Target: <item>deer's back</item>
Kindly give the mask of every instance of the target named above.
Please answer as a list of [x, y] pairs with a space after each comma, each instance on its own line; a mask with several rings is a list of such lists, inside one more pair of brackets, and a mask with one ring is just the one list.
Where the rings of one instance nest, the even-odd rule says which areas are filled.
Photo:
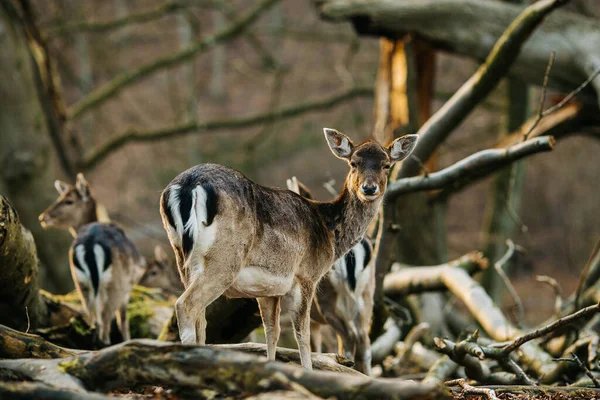
[[[245, 249], [245, 265], [258, 265], [265, 270], [282, 268], [282, 264], [294, 268], [294, 263], [299, 264], [311, 259], [328, 259], [332, 264], [333, 250], [333, 239], [319, 213], [315, 203], [288, 190], [267, 187], [254, 183], [240, 172], [218, 164], [201, 164], [182, 173], [169, 184], [163, 193], [161, 203], [163, 218], [171, 231], [171, 237], [175, 237], [175, 244], [181, 246], [181, 258], [185, 260], [196, 246], [203, 252], [209, 252], [215, 243], [235, 243]], [[195, 212], [197, 219], [191, 218]]]
[[122, 291], [129, 291], [135, 282], [137, 274], [144, 261], [133, 244], [126, 236], [121, 228], [109, 223], [93, 223], [82, 226], [72, 245], [71, 260], [72, 267], [79, 283], [89, 288], [97, 296], [101, 287], [112, 284], [115, 290]]

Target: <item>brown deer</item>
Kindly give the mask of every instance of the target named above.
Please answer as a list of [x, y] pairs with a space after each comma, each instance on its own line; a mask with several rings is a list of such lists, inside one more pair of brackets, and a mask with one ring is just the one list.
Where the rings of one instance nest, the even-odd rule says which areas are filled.
[[293, 290], [294, 305], [292, 320], [302, 366], [312, 370], [310, 354], [310, 308], [317, 284], [337, 259], [343, 256], [361, 240], [369, 223], [378, 211], [387, 185], [388, 174], [391, 164], [407, 157], [416, 145], [417, 135], [405, 135], [384, 148], [373, 140], [356, 145], [346, 136], [336, 130], [324, 128], [325, 137], [334, 155], [346, 161], [351, 168], [339, 197], [330, 202], [319, 202], [307, 199], [288, 190], [264, 187], [253, 182], [238, 171], [216, 164], [201, 164], [178, 175], [163, 191], [160, 201], [161, 216], [175, 255], [185, 290], [175, 305], [181, 342], [205, 345], [206, 335], [205, 308], [223, 294], [229, 297], [257, 298], [265, 330], [268, 360], [274, 360], [279, 331], [280, 298]]
[[170, 263], [169, 259], [162, 246], [156, 245], [154, 251], [154, 259], [147, 259], [147, 267], [138, 284], [142, 286], [161, 289], [165, 293], [172, 295], [179, 296], [185, 290], [179, 276], [174, 266]]
[[124, 340], [130, 340], [129, 326], [127, 318], [127, 307], [130, 292], [145, 267], [145, 261], [131, 241], [125, 235], [122, 229], [111, 223], [98, 223], [97, 203], [91, 192], [89, 185], [82, 174], [78, 174], [76, 184], [72, 185], [56, 180], [55, 185], [60, 197], [38, 217], [40, 222], [45, 229], [51, 227], [68, 229], [75, 238], [69, 250], [70, 267], [75, 286], [90, 323], [97, 326], [100, 340], [106, 344], [110, 344], [110, 329], [112, 318], [116, 315], [118, 326]]
[[[375, 270], [372, 261], [373, 248], [370, 240], [366, 236], [342, 257], [335, 261], [332, 268], [320, 282], [316, 294], [311, 312], [311, 337], [314, 350], [318, 352], [322, 352], [321, 333], [321, 325], [329, 324], [338, 335], [338, 353], [355, 362], [355, 367], [358, 371], [371, 375], [371, 356], [369, 332], [373, 309], [373, 298], [375, 287]], [[295, 177], [287, 180], [288, 189], [308, 199], [313, 199], [311, 191]]]

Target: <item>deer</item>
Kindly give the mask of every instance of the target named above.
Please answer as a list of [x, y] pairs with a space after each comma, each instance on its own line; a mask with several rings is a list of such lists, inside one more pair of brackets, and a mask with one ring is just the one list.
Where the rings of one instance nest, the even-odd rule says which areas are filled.
[[139, 253], [135, 246], [126, 236], [123, 230], [113, 223], [98, 222], [99, 216], [98, 205], [83, 174], [79, 173], [74, 186], [56, 179], [54, 185], [60, 196], [38, 217], [43, 229], [56, 228], [69, 230], [75, 239], [69, 249], [69, 257], [71, 274], [85, 313], [91, 325], [96, 327], [100, 340], [105, 344], [110, 344], [110, 330], [112, 319], [115, 315], [119, 330], [124, 340], [130, 340], [129, 323], [127, 316], [127, 307], [131, 290], [141, 275], [146, 264], [145, 260]]
[[[372, 262], [373, 246], [368, 237], [363, 237], [349, 252], [335, 261], [331, 269], [320, 282], [311, 309], [311, 337], [314, 351], [322, 352], [321, 326], [327, 324], [331, 326], [337, 334], [338, 344], [338, 353], [355, 362], [355, 369], [367, 375], [371, 375], [371, 356], [369, 332], [373, 309], [373, 298], [375, 287], [375, 269]], [[286, 181], [288, 189], [308, 199], [313, 199], [311, 191], [294, 176]]]
[[147, 267], [138, 284], [142, 286], [161, 289], [165, 293], [170, 295], [179, 296], [183, 292], [184, 288], [177, 271], [171, 264], [169, 259], [163, 247], [157, 244], [154, 249], [154, 259], [147, 260]]
[[279, 322], [281, 297], [290, 292], [293, 298], [292, 322], [302, 367], [312, 370], [310, 351], [310, 312], [317, 285], [336, 260], [348, 253], [363, 237], [368, 225], [379, 210], [387, 185], [388, 174], [392, 164], [405, 158], [414, 150], [418, 135], [404, 135], [385, 147], [372, 140], [355, 145], [349, 137], [334, 129], [324, 128], [324, 135], [333, 154], [348, 163], [350, 169], [339, 196], [331, 202], [319, 202], [305, 198], [289, 190], [259, 185], [238, 171], [222, 165], [209, 163], [197, 165], [179, 174], [164, 188], [159, 201], [162, 221], [175, 255], [178, 268], [185, 290], [175, 303], [175, 310], [182, 344], [206, 345], [206, 307], [222, 295], [232, 298], [256, 298], [264, 326], [268, 360], [274, 360], [280, 332]]

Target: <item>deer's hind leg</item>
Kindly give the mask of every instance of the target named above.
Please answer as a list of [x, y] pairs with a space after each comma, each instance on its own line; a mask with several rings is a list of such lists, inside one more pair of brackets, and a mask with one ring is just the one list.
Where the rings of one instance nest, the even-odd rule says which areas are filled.
[[280, 325], [279, 321], [280, 315], [280, 297], [262, 297], [257, 299], [261, 314], [265, 331], [266, 342], [267, 346], [267, 354], [268, 360], [275, 360], [276, 352], [276, 348], [280, 333]]
[[304, 368], [312, 370], [312, 362], [310, 348], [310, 310], [316, 287], [316, 283], [309, 280], [298, 280], [298, 288], [299, 292], [295, 299], [294, 309], [292, 313], [292, 323], [300, 354], [301, 363]]
[[127, 314], [127, 310], [129, 301], [129, 293], [125, 298], [123, 303], [116, 312], [116, 318], [117, 324], [122, 336], [124, 342], [131, 339], [130, 332], [129, 322]]
[[190, 278], [184, 292], [176, 302], [175, 307], [180, 337], [183, 344], [206, 344], [206, 308], [227, 290], [233, 283], [241, 267], [241, 258], [233, 249], [225, 252], [219, 252], [217, 256], [208, 257], [192, 254], [186, 262]]

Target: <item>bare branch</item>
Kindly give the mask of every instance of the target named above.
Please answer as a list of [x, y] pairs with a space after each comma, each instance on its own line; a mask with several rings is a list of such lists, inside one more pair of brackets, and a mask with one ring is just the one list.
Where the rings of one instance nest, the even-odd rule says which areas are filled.
[[149, 22], [177, 12], [190, 6], [190, 4], [184, 4], [179, 1], [170, 1], [151, 10], [129, 15], [125, 17], [109, 21], [97, 21], [95, 22], [81, 21], [63, 24], [58, 24], [45, 30], [49, 38], [56, 38], [68, 34], [81, 32], [96, 33], [104, 33], [122, 28], [129, 25]]
[[592, 306], [587, 307], [572, 314], [557, 320], [551, 324], [519, 337], [510, 342], [503, 348], [503, 352], [507, 354], [515, 350], [524, 344], [534, 339], [539, 338], [577, 320], [594, 314], [600, 311], [600, 303]]
[[533, 139], [504, 149], [488, 149], [474, 154], [438, 172], [432, 173], [425, 177], [421, 176], [400, 179], [390, 185], [386, 193], [386, 201], [391, 201], [402, 194], [419, 191], [449, 188], [450, 191], [462, 186], [460, 182], [471, 182], [489, 175], [498, 170], [522, 158], [540, 152], [553, 150], [554, 139], [547, 136]]
[[529, 129], [523, 136], [523, 141], [526, 141], [531, 133], [537, 126], [543, 118], [555, 112], [560, 109], [570, 101], [575, 96], [579, 93], [597, 77], [600, 73], [600, 66], [580, 85], [566, 96], [557, 104], [545, 110], [543, 109], [545, 102], [547, 88], [550, 70], [554, 62], [555, 53], [552, 52], [545, 76], [541, 93], [541, 96], [539, 108], [536, 118]]
[[454, 386], [459, 385], [463, 389], [462, 393], [465, 395], [482, 395], [486, 396], [489, 400], [499, 400], [494, 390], [486, 388], [480, 388], [474, 387], [468, 384], [465, 379], [460, 378], [460, 379], [453, 380], [445, 382], [445, 386]]
[[[499, 39], [485, 61], [476, 72], [436, 114], [425, 123], [419, 131], [420, 140], [413, 154], [421, 160], [426, 161], [446, 138], [479, 103], [486, 96], [495, 88], [498, 83], [506, 74], [518, 56], [522, 45], [536, 28], [551, 11], [565, 4], [566, 0], [541, 0], [526, 8], [510, 25]], [[415, 175], [420, 167], [413, 161], [409, 159], [403, 163], [398, 175], [401, 178]]]
[[286, 107], [276, 111], [243, 118], [202, 122], [198, 121], [191, 121], [183, 124], [151, 131], [138, 131], [133, 129], [110, 138], [107, 142], [92, 150], [85, 156], [82, 165], [82, 169], [90, 169], [100, 162], [111, 153], [131, 142], [144, 142], [161, 140], [174, 137], [226, 129], [230, 130], [241, 129], [274, 121], [294, 117], [317, 110], [326, 110], [355, 97], [369, 97], [374, 93], [370, 87], [356, 87], [334, 95], [321, 99]]
[[541, 276], [537, 276], [536, 279], [539, 282], [546, 284], [552, 288], [555, 294], [555, 305], [554, 310], [555, 314], [559, 319], [562, 308], [563, 300], [562, 294], [562, 290], [560, 284], [553, 278], [549, 276], [543, 275]]
[[556, 52], [552, 50], [550, 57], [544, 76], [543, 81], [538, 112], [536, 119], [530, 128], [523, 136], [523, 141], [526, 141], [528, 139], [529, 135], [538, 124], [543, 117], [544, 106], [545, 104], [550, 71], [554, 63]]
[[212, 35], [194, 43], [182, 51], [160, 58], [150, 63], [144, 65], [134, 71], [127, 71], [120, 74], [102, 86], [97, 88], [70, 108], [68, 114], [69, 118], [73, 119], [77, 118], [94, 107], [102, 104], [115, 95], [127, 87], [161, 70], [171, 67], [194, 57], [198, 54], [207, 50], [221, 43], [235, 38], [245, 31], [245, 29], [253, 23], [269, 8], [280, 0], [263, 0], [247, 14], [236, 22]]
[[503, 257], [494, 263], [494, 267], [496, 271], [501, 278], [517, 308], [518, 312], [519, 327], [523, 327], [524, 323], [524, 309], [521, 301], [515, 289], [503, 268], [504, 264], [505, 264], [511, 259], [514, 254], [515, 250], [515, 245], [512, 240], [508, 239], [506, 243], [508, 247], [507, 252], [503, 256]]

